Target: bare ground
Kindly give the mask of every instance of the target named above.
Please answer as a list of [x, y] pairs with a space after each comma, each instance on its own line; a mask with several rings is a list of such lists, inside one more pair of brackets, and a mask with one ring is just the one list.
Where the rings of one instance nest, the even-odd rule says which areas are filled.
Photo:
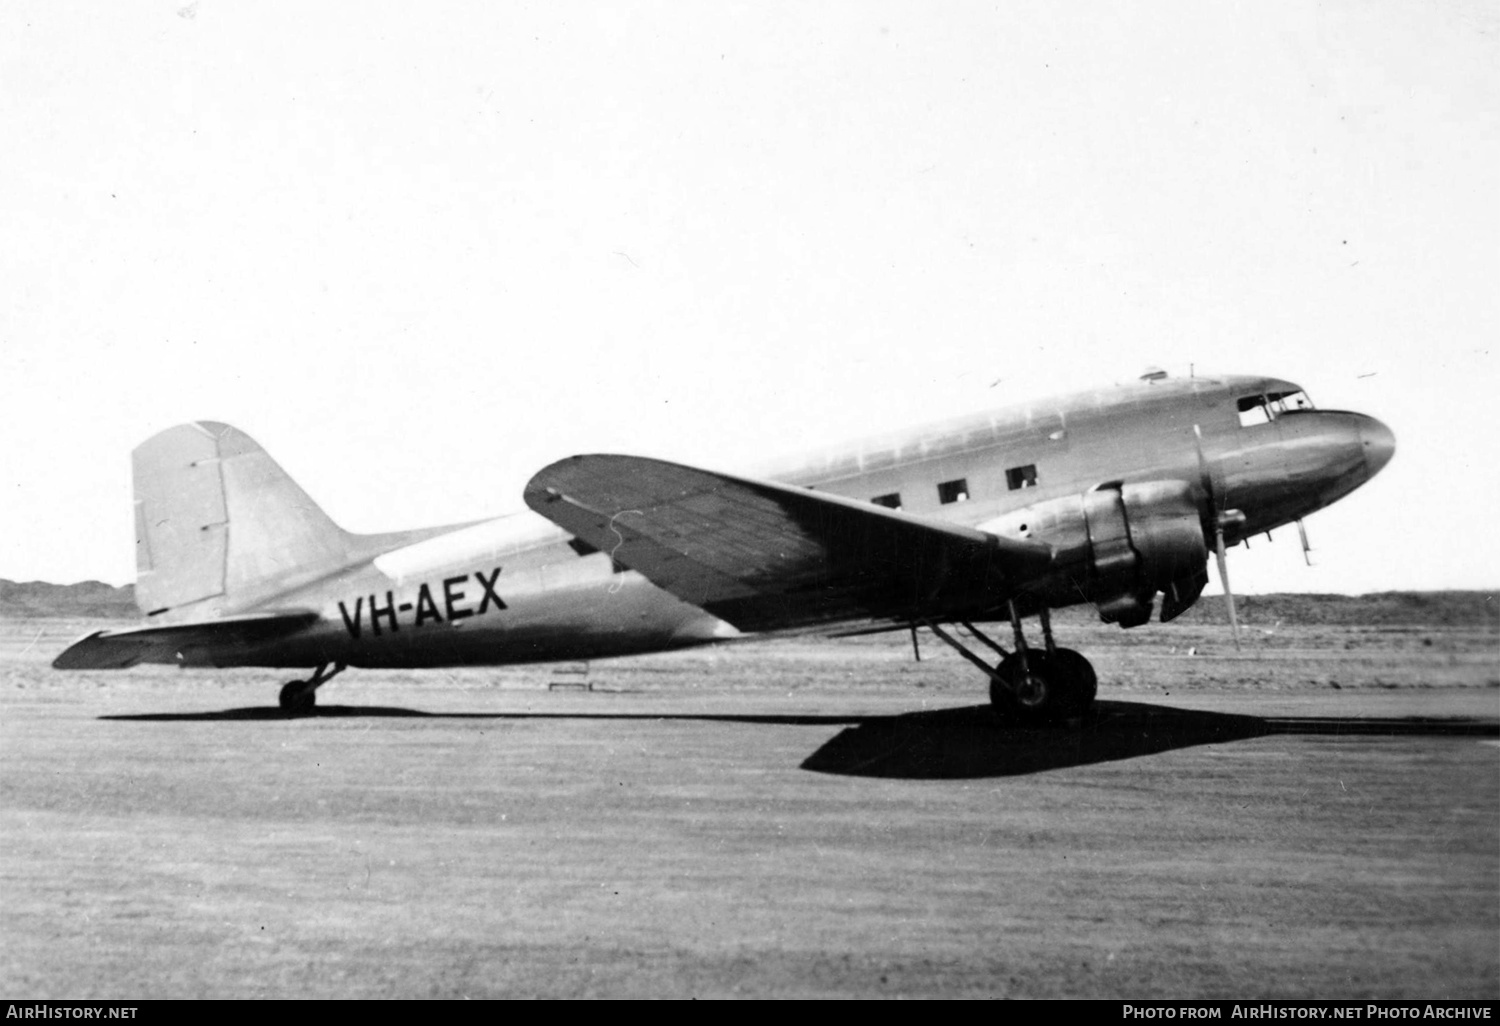
[[906, 636], [760, 643], [592, 664], [587, 692], [553, 667], [413, 673], [351, 671], [323, 690], [319, 715], [289, 720], [272, 709], [280, 675], [266, 671], [60, 673], [46, 663], [85, 624], [32, 620], [0, 626], [0, 993], [25, 998], [553, 996], [1500, 997], [1500, 649], [1490, 629], [1265, 627], [1237, 654], [1221, 630], [1069, 628], [1069, 641], [1093, 656], [1102, 678], [1099, 716], [1074, 730], [1022, 731], [991, 723], [976, 673], [929, 638], [915, 664]]

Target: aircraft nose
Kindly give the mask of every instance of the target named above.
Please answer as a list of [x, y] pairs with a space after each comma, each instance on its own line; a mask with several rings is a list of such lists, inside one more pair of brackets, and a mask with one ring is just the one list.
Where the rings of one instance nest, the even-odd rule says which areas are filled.
[[1363, 447], [1367, 478], [1373, 478], [1390, 460], [1395, 453], [1396, 444], [1393, 432], [1383, 423], [1372, 417], [1365, 416], [1361, 419], [1359, 431]]

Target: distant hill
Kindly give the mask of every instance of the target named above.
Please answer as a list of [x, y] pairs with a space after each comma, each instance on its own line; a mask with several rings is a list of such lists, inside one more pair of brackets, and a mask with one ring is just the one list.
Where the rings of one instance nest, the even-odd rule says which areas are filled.
[[[1236, 609], [1242, 622], [1265, 627], [1280, 622], [1297, 625], [1378, 626], [1383, 625], [1473, 627], [1500, 628], [1500, 592], [1458, 591], [1402, 592], [1355, 595], [1281, 593], [1277, 594], [1236, 596]], [[1229, 623], [1222, 596], [1204, 596], [1193, 608], [1181, 616], [1179, 623], [1225, 624]]]
[[71, 618], [136, 619], [141, 615], [135, 604], [133, 585], [117, 588], [98, 581], [87, 581], [69, 585], [58, 585], [45, 582], [14, 582], [0, 578], [0, 617], [18, 619], [66, 617]]
[[[1326, 626], [1487, 627], [1500, 632], [1500, 592], [1468, 591], [1401, 591], [1358, 595], [1282, 593], [1236, 596], [1236, 610], [1243, 626], [1270, 627], [1280, 622], [1288, 625]], [[1194, 606], [1173, 623], [1182, 625], [1227, 626], [1228, 618], [1222, 595], [1203, 595]], [[1093, 608], [1086, 606], [1072, 606], [1052, 614], [1059, 624], [1082, 625], [1099, 623]]]
[[[1243, 623], [1263, 626], [1281, 622], [1304, 625], [1376, 626], [1380, 625], [1493, 627], [1500, 630], [1500, 592], [1435, 591], [1431, 592], [1390, 592], [1353, 596], [1330, 594], [1278, 594], [1238, 596], [1237, 609]], [[65, 586], [42, 582], [17, 583], [0, 578], [0, 619], [60, 618], [139, 619], [132, 586], [115, 587], [93, 580]], [[1222, 598], [1205, 596], [1178, 621], [1187, 624], [1228, 624]], [[1057, 614], [1061, 622], [1096, 622], [1091, 608], [1074, 606]]]

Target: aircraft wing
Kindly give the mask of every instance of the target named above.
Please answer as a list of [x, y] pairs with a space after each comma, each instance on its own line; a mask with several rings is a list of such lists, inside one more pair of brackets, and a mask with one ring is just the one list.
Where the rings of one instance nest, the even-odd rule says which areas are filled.
[[177, 662], [177, 653], [189, 647], [249, 644], [271, 640], [294, 633], [318, 620], [318, 614], [310, 611], [253, 614], [196, 622], [102, 631], [81, 638], [57, 657], [52, 664], [56, 669], [124, 669], [144, 662], [169, 663]]
[[869, 618], [903, 621], [929, 617], [975, 617], [1000, 605], [1030, 578], [1044, 572], [1052, 560], [1049, 548], [808, 489], [732, 476], [654, 459], [616, 455], [582, 455], [559, 461], [538, 472], [525, 488], [525, 500], [532, 509], [678, 597], [746, 631], [781, 629]]

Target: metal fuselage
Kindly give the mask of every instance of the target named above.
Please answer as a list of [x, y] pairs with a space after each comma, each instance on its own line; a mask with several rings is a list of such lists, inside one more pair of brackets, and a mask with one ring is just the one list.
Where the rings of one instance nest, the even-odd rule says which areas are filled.
[[[1370, 479], [1391, 456], [1395, 443], [1387, 427], [1365, 414], [1304, 408], [1275, 411], [1263, 405], [1264, 397], [1303, 396], [1296, 385], [1268, 377], [1158, 379], [973, 415], [829, 449], [791, 464], [764, 468], [757, 477], [900, 507], [907, 512], [1012, 535], [1026, 533], [1017, 513], [1039, 502], [1083, 493], [1106, 482], [1209, 481], [1223, 504], [1243, 515], [1225, 530], [1228, 544], [1291, 522], [1332, 503]], [[322, 619], [303, 634], [268, 645], [183, 653], [187, 665], [305, 666], [338, 662], [367, 667], [487, 665], [601, 657], [695, 645], [736, 636], [735, 628], [613, 564], [609, 555], [580, 545], [551, 523], [529, 511], [485, 521], [390, 551], [267, 602], [267, 607], [313, 609]]]

